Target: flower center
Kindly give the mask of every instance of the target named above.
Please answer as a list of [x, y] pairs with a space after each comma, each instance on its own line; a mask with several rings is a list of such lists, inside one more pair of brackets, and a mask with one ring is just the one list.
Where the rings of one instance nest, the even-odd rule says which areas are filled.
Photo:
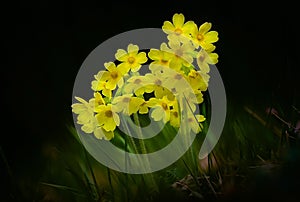
[[129, 57], [128, 60], [129, 63], [132, 64], [135, 62], [135, 58], [133, 57]]
[[130, 98], [129, 97], [125, 97], [125, 99], [124, 97], [122, 101], [125, 103], [126, 103], [130, 102]]
[[180, 49], [175, 51], [175, 56], [177, 57], [181, 57], [183, 55], [183, 51]]
[[118, 72], [114, 71], [115, 72], [111, 72], [111, 78], [114, 79], [118, 78]]
[[139, 84], [143, 81], [140, 79], [136, 79], [134, 82], [134, 84]]
[[203, 62], [205, 58], [204, 54], [203, 56], [202, 54], [199, 58], [200, 62]]
[[148, 103], [144, 102], [140, 105], [141, 107], [146, 105]]
[[171, 91], [174, 95], [177, 91], [176, 90], [176, 89], [177, 88], [172, 88]]
[[155, 84], [160, 86], [162, 83], [162, 81], [158, 79], [154, 82]]
[[203, 36], [202, 34], [198, 34], [197, 37], [198, 40], [201, 41], [202, 41], [204, 37]]
[[194, 121], [194, 118], [188, 118], [188, 122], [190, 123]]
[[105, 116], [110, 118], [111, 116], [112, 118], [113, 114], [111, 110], [107, 110], [106, 112], [105, 110]]
[[167, 64], [168, 62], [168, 60], [162, 59], [161, 60], [162, 65], [163, 64]]
[[99, 105], [103, 105], [105, 103], [101, 100], [98, 100], [97, 103]]
[[174, 77], [174, 79], [178, 80], [182, 79], [182, 75], [180, 74], [176, 74]]
[[174, 31], [176, 35], [181, 35], [182, 34], [182, 30], [180, 28], [176, 28]]
[[168, 105], [166, 103], [162, 103], [161, 105], [164, 110], [166, 111], [168, 109]]

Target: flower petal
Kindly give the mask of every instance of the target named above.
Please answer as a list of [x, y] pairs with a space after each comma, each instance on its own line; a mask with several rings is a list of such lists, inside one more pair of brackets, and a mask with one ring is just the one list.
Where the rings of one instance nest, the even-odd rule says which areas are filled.
[[207, 22], [203, 23], [199, 28], [199, 32], [200, 34], [204, 34], [208, 32], [211, 28], [212, 24]]
[[116, 67], [114, 63], [112, 62], [106, 62], [108, 63], [104, 63], [105, 68], [109, 71], [111, 72], [112, 71], [116, 69]]
[[218, 41], [218, 32], [214, 31], [211, 31], [205, 34], [205, 41], [208, 43], [213, 43], [217, 41]]
[[187, 22], [183, 25], [183, 29], [186, 34], [188, 33], [192, 33], [194, 31], [198, 31], [197, 26], [194, 22], [195, 21], [189, 21]]
[[153, 60], [159, 60], [161, 55], [161, 51], [156, 49], [150, 49], [150, 52], [148, 54], [149, 58]]
[[137, 54], [136, 58], [138, 62], [138, 63], [142, 64], [146, 62], [147, 62], [148, 59], [145, 52], [141, 52]]
[[106, 131], [100, 127], [98, 127], [94, 130], [94, 134], [97, 139], [101, 139], [105, 138], [105, 134], [104, 134], [103, 130]]
[[175, 29], [174, 25], [169, 21], [165, 21], [162, 27], [163, 31], [168, 34], [174, 31]]
[[178, 13], [174, 14], [172, 19], [173, 21], [173, 25], [174, 23], [175, 28], [178, 28], [183, 26], [184, 22], [185, 19], [183, 14], [176, 14]]
[[128, 55], [126, 51], [122, 49], [118, 49], [115, 55], [115, 58], [120, 61], [123, 62], [127, 60], [127, 57]]
[[216, 53], [211, 53], [207, 56], [209, 56], [208, 61], [209, 64], [216, 64], [218, 61], [218, 54]]
[[139, 47], [137, 45], [129, 44], [127, 48], [128, 52], [128, 53], [132, 53], [137, 54], [139, 49]]

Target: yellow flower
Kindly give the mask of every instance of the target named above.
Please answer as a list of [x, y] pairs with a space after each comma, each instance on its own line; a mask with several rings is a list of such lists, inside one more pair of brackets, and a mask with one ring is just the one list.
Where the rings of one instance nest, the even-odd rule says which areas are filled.
[[144, 99], [137, 97], [132, 97], [132, 94], [126, 94], [114, 98], [112, 102], [113, 106], [113, 111], [116, 112], [122, 112], [126, 115], [130, 115], [137, 112], [140, 108], [140, 104], [141, 106], [145, 101]]
[[105, 81], [106, 83], [106, 88], [112, 90], [114, 90], [118, 84], [119, 87], [123, 85], [123, 75], [127, 72], [123, 69], [118, 67], [116, 67], [115, 63], [111, 62], [107, 62], [109, 63], [105, 63], [104, 65], [108, 71], [103, 72], [101, 79], [101, 81]]
[[175, 101], [173, 107], [170, 111], [170, 125], [171, 125], [176, 128], [179, 128], [180, 126], [180, 122], [181, 112], [179, 110], [178, 103], [179, 102]]
[[102, 96], [99, 92], [95, 92], [94, 95], [94, 99], [95, 97], [94, 102], [94, 111], [96, 112], [98, 107], [102, 105], [105, 105], [105, 102]]
[[112, 109], [112, 105], [110, 104], [107, 105], [101, 105], [97, 107], [97, 111], [96, 118], [100, 127], [102, 127], [105, 131], [109, 132], [110, 131], [114, 131], [117, 125], [118, 127], [120, 123], [120, 120], [118, 114], [113, 110]]
[[148, 106], [149, 107], [148, 101], [142, 100], [144, 101], [140, 104], [139, 109], [140, 110], [138, 110], [140, 114], [146, 114], [150, 111], [149, 110]]
[[127, 48], [127, 53], [126, 51], [122, 49], [118, 49], [116, 55], [115, 53], [115, 58], [121, 62], [123, 62], [118, 66], [123, 69], [127, 72], [130, 70], [133, 72], [137, 72], [141, 67], [143, 63], [147, 62], [148, 59], [145, 52], [142, 52], [138, 53], [139, 49], [137, 45], [129, 44]]
[[101, 139], [110, 140], [114, 137], [114, 132], [112, 131], [107, 131], [101, 127], [96, 127], [94, 130], [94, 135], [97, 139]]
[[209, 73], [210, 69], [209, 64], [216, 64], [218, 61], [218, 54], [212, 52], [215, 50], [215, 46], [213, 46], [213, 47], [207, 50], [201, 49], [199, 52], [197, 56], [197, 63], [199, 68], [202, 73]]
[[181, 96], [179, 100], [180, 106], [184, 106], [185, 110], [189, 110], [191, 112], [195, 112], [196, 108], [197, 105], [201, 103], [201, 102], [198, 101], [204, 101], [200, 99], [203, 97], [203, 96], [201, 92], [197, 94], [195, 94], [192, 92], [187, 92], [189, 93], [185, 93], [182, 97]]
[[196, 24], [193, 25], [193, 28], [191, 33], [192, 37], [192, 41], [196, 48], [200, 47], [206, 50], [211, 48], [215, 46], [211, 43], [218, 41], [218, 32], [214, 31], [209, 31], [211, 28], [212, 24], [207, 22], [206, 22], [200, 26], [199, 29], [199, 31]]
[[168, 52], [172, 54], [172, 57], [169, 65], [170, 67], [171, 68], [179, 72], [182, 66], [183, 65], [187, 67], [190, 67], [193, 62], [193, 58], [192, 56], [194, 49], [194, 47], [190, 42], [182, 44], [178, 41], [170, 41], [169, 44], [170, 48], [168, 48], [166, 44], [162, 45], [162, 50]]
[[180, 95], [186, 92], [191, 88], [189, 83], [186, 80], [183, 74], [177, 72], [173, 72], [168, 75], [169, 77], [165, 79], [164, 85], [168, 90], [177, 95]]
[[172, 101], [168, 100], [167, 96], [164, 96], [162, 99], [152, 98], [149, 99], [148, 104], [149, 106], [153, 108], [153, 110], [151, 114], [151, 117], [156, 121], [164, 120], [163, 121], [164, 123], [168, 122], [170, 119], [170, 106], [173, 106], [174, 102], [175, 101]]
[[97, 92], [93, 94], [95, 98], [90, 99], [88, 103], [83, 99], [79, 97], [74, 97], [81, 103], [78, 103], [72, 104], [72, 111], [76, 114], [78, 114], [77, 121], [78, 119], [78, 124], [82, 125], [80, 129], [86, 133], [94, 133], [94, 134], [97, 139], [101, 139], [110, 140], [114, 135], [112, 131], [107, 131], [101, 127], [100, 126], [95, 116], [94, 115], [94, 111], [95, 111], [99, 110], [99, 106], [106, 106], [103, 104], [105, 104], [100, 93]]
[[90, 102], [88, 102], [83, 99], [79, 97], [75, 97], [75, 99], [79, 101], [81, 103], [76, 103], [72, 104], [72, 112], [75, 112], [73, 113], [78, 114], [77, 119], [77, 123], [83, 126], [81, 128], [84, 132], [88, 133], [92, 133], [94, 128], [93, 126], [94, 124], [94, 113], [95, 99], [93, 98], [88, 101]]
[[164, 78], [151, 73], [147, 73], [145, 76], [145, 86], [148, 90], [150, 92], [154, 92], [154, 96], [157, 98], [162, 98], [164, 96], [171, 93], [170, 92], [170, 91], [162, 86], [164, 86]]
[[161, 50], [154, 49], [150, 49], [150, 53], [149, 51], [148, 55], [150, 59], [154, 60], [150, 65], [149, 67], [151, 68], [153, 66], [160, 66], [169, 67], [169, 64], [173, 56], [172, 54], [166, 51], [164, 51], [162, 50], [167, 48], [163, 47], [167, 45], [163, 43], [160, 48]]
[[99, 71], [96, 76], [95, 74], [94, 76], [96, 80], [94, 80], [91, 82], [91, 86], [92, 90], [97, 91], [101, 91], [102, 94], [107, 97], [110, 98], [112, 97], [112, 92], [111, 90], [107, 88], [107, 83], [106, 81], [102, 81], [101, 82], [104, 71]]
[[168, 39], [171, 41], [178, 41], [184, 43], [190, 40], [190, 33], [195, 23], [193, 21], [189, 21], [185, 23], [184, 24], [185, 18], [183, 14], [177, 14], [177, 13], [173, 15], [172, 20], [173, 24], [169, 21], [165, 21], [162, 27], [163, 31], [168, 34]]
[[188, 128], [188, 133], [192, 131], [193, 131], [193, 133], [197, 134], [202, 131], [202, 126], [200, 122], [201, 122], [205, 121], [205, 117], [202, 115], [194, 115], [193, 113], [189, 112], [188, 111], [187, 120], [187, 125], [188, 123], [187, 130]]
[[208, 73], [204, 73], [200, 71], [198, 71], [206, 85], [207, 86], [208, 86], [209, 78], [210, 80], [210, 75]]
[[147, 85], [147, 82], [145, 76], [132, 76], [132, 77], [128, 79], [126, 85], [124, 87], [124, 91], [126, 94], [130, 94], [133, 93], [138, 96], [140, 96], [144, 94], [145, 92], [148, 93], [152, 92], [153, 91], [152, 88], [149, 87], [149, 85]]
[[72, 104], [72, 111], [76, 114], [78, 114], [77, 119], [79, 124], [84, 124], [90, 121], [91, 117], [93, 116], [94, 110], [94, 99], [90, 99], [89, 102], [88, 102], [83, 99], [79, 97], [75, 97], [75, 99], [79, 101], [81, 103], [78, 103]]
[[203, 79], [200, 73], [201, 72], [199, 72], [195, 70], [191, 70], [188, 75], [187, 77], [186, 75], [186, 80], [188, 81], [190, 85], [193, 89], [195, 93], [196, 94], [201, 92], [202, 91], [206, 91], [208, 86], [206, 82]]
[[195, 94], [197, 101], [194, 103], [200, 104], [204, 101], [203, 96], [204, 95], [200, 92], [196, 93], [198, 94]]

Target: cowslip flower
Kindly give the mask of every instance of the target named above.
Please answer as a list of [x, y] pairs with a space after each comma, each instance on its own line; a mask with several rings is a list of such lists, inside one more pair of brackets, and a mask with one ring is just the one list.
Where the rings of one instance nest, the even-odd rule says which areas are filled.
[[181, 112], [179, 111], [178, 102], [176, 101], [175, 100], [171, 110], [170, 111], [170, 125], [176, 128], [179, 128], [180, 126], [180, 120], [181, 114], [180, 116]]
[[177, 72], [173, 72], [169, 74], [168, 78], [166, 78], [164, 82], [164, 86], [173, 93], [177, 95], [182, 95], [186, 93], [191, 87], [189, 83], [186, 80], [183, 74]]
[[97, 114], [95, 116], [98, 122], [99, 126], [103, 128], [106, 131], [114, 131], [116, 128], [116, 126], [119, 126], [120, 122], [119, 115], [113, 110], [112, 109], [112, 104], [108, 104], [106, 105], [102, 105], [98, 106], [96, 110]]
[[193, 56], [192, 56], [194, 52], [194, 46], [189, 42], [182, 44], [178, 41], [171, 41], [167, 44], [169, 44], [169, 48], [166, 44], [163, 43], [162, 47], [162, 51], [164, 51], [168, 52], [172, 54], [172, 57], [170, 62], [169, 67], [179, 72], [180, 71], [182, 66], [184, 65], [185, 66], [190, 67], [193, 62]]
[[149, 92], [154, 92], [154, 96], [157, 98], [161, 98], [167, 94], [168, 92], [168, 90], [162, 86], [164, 86], [164, 78], [153, 74], [152, 73], [148, 73], [144, 76], [145, 78], [145, 84]]
[[119, 96], [118, 96], [114, 98], [112, 102], [113, 106], [113, 111], [117, 112], [121, 112], [125, 114], [126, 115], [130, 115], [139, 111], [140, 107], [145, 101], [144, 99], [137, 97], [133, 97], [132, 94], [127, 94]]
[[114, 90], [118, 84], [119, 87], [123, 85], [123, 76], [126, 72], [125, 70], [119, 67], [116, 67], [115, 63], [111, 62], [109, 62], [104, 64], [105, 68], [109, 71], [105, 71], [102, 73], [101, 80], [106, 82], [106, 88], [112, 90]]
[[124, 92], [127, 94], [129, 94], [133, 93], [137, 96], [142, 96], [145, 92], [148, 93], [152, 92], [153, 91], [152, 88], [149, 87], [149, 85], [147, 85], [147, 78], [144, 76], [133, 76], [128, 79], [127, 78], [127, 82], [124, 86]]
[[149, 58], [153, 60], [149, 66], [151, 68], [153, 66], [160, 66], [169, 67], [169, 64], [173, 56], [172, 53], [167, 52], [162, 50], [165, 49], [164, 44], [161, 44], [160, 50], [156, 49], [150, 49], [150, 52], [148, 54]]
[[214, 46], [209, 49], [206, 50], [202, 49], [198, 52], [197, 59], [197, 64], [199, 68], [202, 73], [209, 73], [210, 69], [209, 65], [212, 64], [216, 64], [218, 61], [218, 54], [212, 52], [215, 50], [215, 46]]
[[[89, 124], [92, 120], [93, 115], [94, 117], [94, 113], [95, 99], [93, 98], [88, 101], [90, 102], [88, 102], [83, 99], [79, 97], [75, 97], [75, 99], [79, 101], [79, 103], [72, 104], [72, 112], [73, 112], [78, 115], [77, 118], [77, 123], [82, 125]], [[93, 132], [89, 130], [83, 132], [89, 133]]]
[[206, 50], [211, 48], [215, 46], [211, 43], [213, 43], [218, 41], [218, 32], [214, 31], [209, 31], [211, 28], [212, 24], [207, 22], [205, 22], [198, 29], [196, 24], [193, 25], [192, 31], [191, 33], [192, 37], [192, 41], [196, 48], [200, 47]]
[[90, 102], [87, 102], [83, 99], [78, 97], [74, 97], [81, 103], [76, 103], [72, 105], [72, 111], [76, 114], [78, 114], [77, 121], [78, 119], [78, 124], [82, 125], [81, 128], [82, 131], [89, 134], [94, 132], [95, 137], [99, 139], [99, 138], [103, 138], [109, 137], [109, 133], [106, 134], [102, 137], [100, 135], [100, 131], [103, 135], [102, 130], [99, 126], [95, 117], [94, 116], [94, 110], [97, 104], [96, 103], [100, 104], [98, 100], [98, 96], [95, 98], [93, 98], [88, 101]]
[[113, 97], [112, 96], [112, 90], [107, 88], [107, 82], [105, 81], [101, 81], [102, 76], [104, 72], [105, 71], [100, 71], [96, 74], [98, 75], [94, 75], [95, 81], [94, 79], [91, 83], [91, 86], [92, 90], [101, 92], [103, 95], [109, 98]]
[[114, 132], [112, 131], [107, 131], [101, 127], [97, 126], [94, 130], [94, 135], [97, 139], [101, 139], [110, 140], [114, 137]]
[[178, 41], [184, 43], [190, 40], [190, 33], [195, 23], [193, 21], [189, 21], [185, 23], [185, 19], [184, 15], [180, 13], [180, 14], [177, 13], [173, 15], [172, 20], [173, 24], [169, 21], [165, 21], [162, 27], [163, 31], [168, 34], [168, 39], [171, 41]]
[[138, 53], [139, 49], [139, 48], [137, 45], [129, 44], [127, 48], [127, 53], [126, 51], [122, 49], [118, 49], [116, 55], [115, 53], [115, 58], [121, 62], [123, 62], [118, 66], [123, 69], [127, 72], [130, 70], [133, 72], [137, 72], [141, 67], [143, 63], [147, 62], [148, 59], [145, 52], [142, 52]]
[[153, 110], [151, 114], [151, 116], [155, 121], [159, 121], [161, 120], [165, 123], [169, 121], [170, 119], [170, 106], [172, 106], [174, 105], [174, 101], [172, 101], [168, 100], [167, 96], [164, 96], [164, 97], [160, 99], [154, 98], [150, 98], [148, 102], [148, 104]]
[[202, 126], [201, 122], [205, 121], [205, 117], [203, 115], [197, 114], [196, 115], [188, 111], [187, 116], [187, 120], [186, 120], [189, 127], [186, 128], [188, 133], [192, 132], [191, 131], [196, 134], [197, 134], [202, 131]]
[[185, 75], [186, 79], [192, 88], [194, 90], [195, 94], [200, 93], [202, 91], [206, 91], [208, 86], [207, 85], [205, 81], [203, 79], [199, 71], [193, 70], [192, 69], [186, 77]]

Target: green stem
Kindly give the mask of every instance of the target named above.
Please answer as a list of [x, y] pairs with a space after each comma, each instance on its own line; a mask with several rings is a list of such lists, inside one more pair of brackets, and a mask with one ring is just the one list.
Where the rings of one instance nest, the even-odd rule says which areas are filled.
[[[139, 120], [139, 118], [137, 113], [135, 113], [134, 112], [133, 117], [135, 123], [138, 127], [137, 131], [136, 131], [138, 135], [138, 141], [141, 148], [141, 152], [144, 154], [147, 154], [147, 150], [145, 144], [144, 145], [144, 140], [142, 138], [142, 133], [141, 126]], [[147, 174], [149, 175], [145, 175], [143, 176], [148, 176], [151, 178], [149, 179], [152, 186], [156, 189], [157, 189], [157, 187], [154, 179], [152, 174]], [[150, 167], [150, 163], [148, 158], [149, 157], [145, 156], [146, 160], [145, 166], [149, 168]]]
[[115, 201], [114, 196], [114, 191], [112, 183], [111, 175], [110, 168], [107, 168], [108, 176], [108, 180], [110, 185], [112, 198], [112, 201]]

